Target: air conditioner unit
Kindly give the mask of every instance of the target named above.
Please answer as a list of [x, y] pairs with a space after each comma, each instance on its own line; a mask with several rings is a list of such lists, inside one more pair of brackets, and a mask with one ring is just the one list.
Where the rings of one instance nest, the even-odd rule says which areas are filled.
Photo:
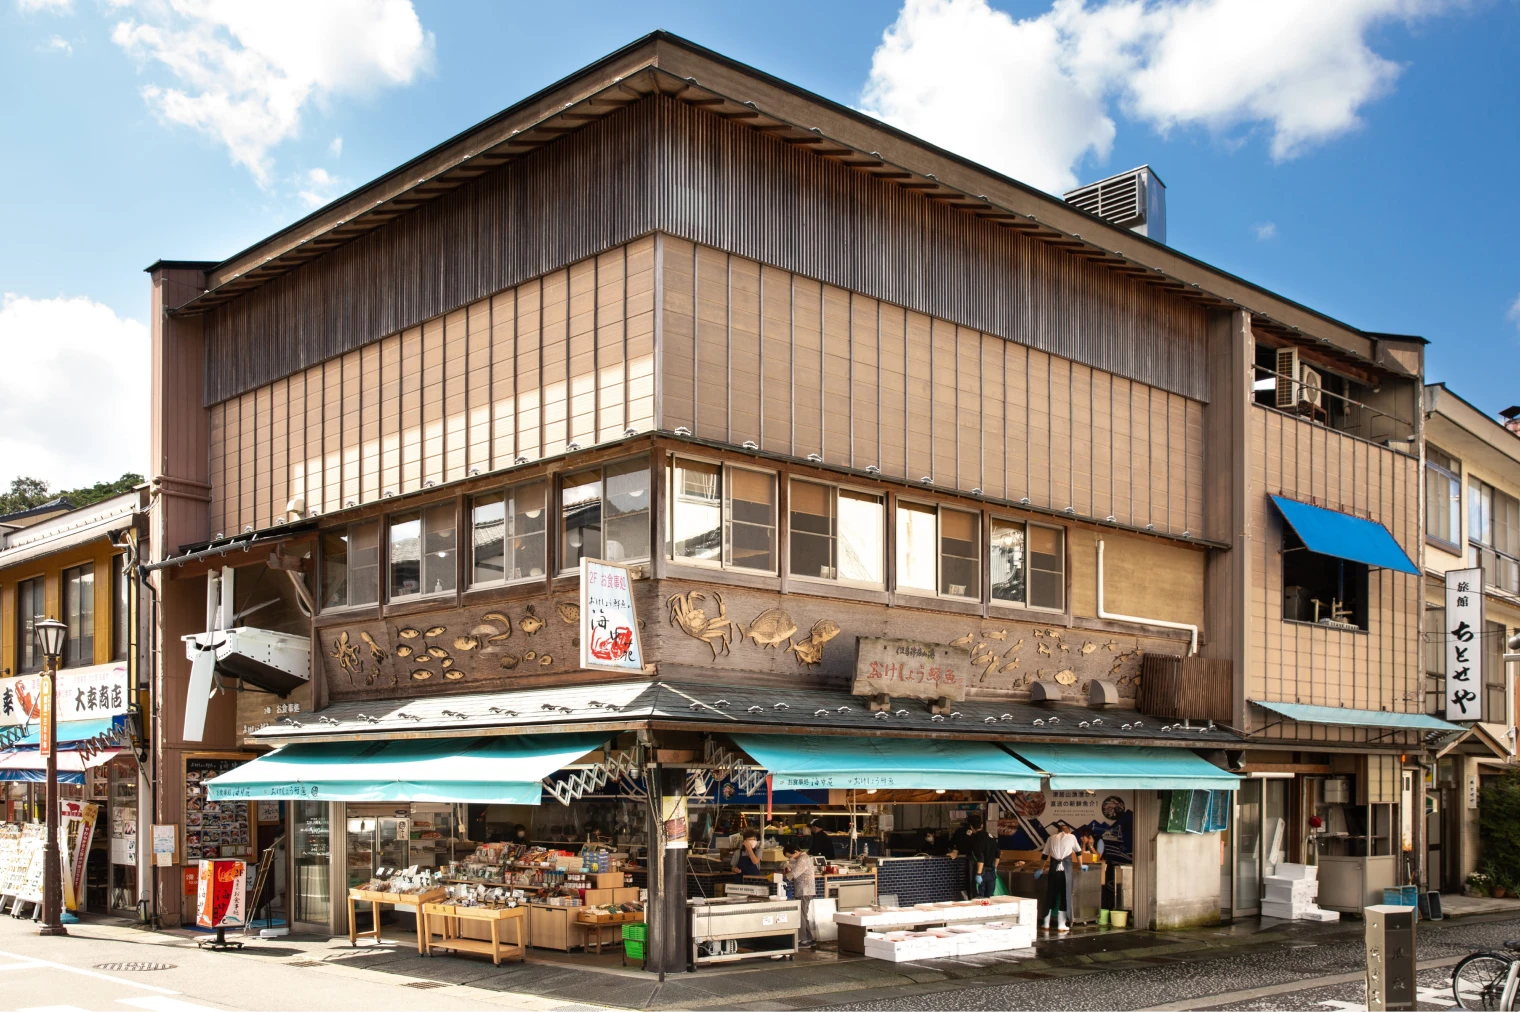
[[1297, 399], [1296, 381], [1299, 376], [1300, 365], [1297, 348], [1277, 349], [1275, 371], [1276, 375], [1275, 406], [1280, 409], [1291, 409], [1297, 406]]
[[1306, 366], [1301, 366], [1299, 375], [1300, 379], [1299, 400], [1303, 403], [1307, 403], [1317, 408], [1322, 405], [1322, 379], [1320, 373]]

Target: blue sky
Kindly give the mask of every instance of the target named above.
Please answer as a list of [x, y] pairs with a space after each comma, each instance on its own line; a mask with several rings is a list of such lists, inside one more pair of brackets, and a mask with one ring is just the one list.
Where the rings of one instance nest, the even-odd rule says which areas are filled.
[[[223, 0], [0, 0], [0, 294], [0, 354], [44, 380], [0, 402], [0, 483], [29, 472], [63, 485], [147, 468], [145, 427], [132, 420], [146, 383], [147, 265], [158, 258], [219, 260], [518, 99], [654, 28], [664, 28], [839, 101], [864, 107], [1047, 189], [1149, 162], [1168, 184], [1169, 242], [1181, 250], [1359, 327], [1429, 337], [1429, 372], [1490, 413], [1520, 400], [1520, 261], [1511, 224], [1520, 218], [1520, 90], [1512, 63], [1520, 47], [1520, 6], [1504, 0], [1420, 4], [1417, 0], [1340, 0], [1303, 6], [1187, 0], [991, 4], [970, 0], [765, 5], [631, 4], [530, 5], [392, 0], [325, 25], [309, 23], [315, 3], [236, 5]], [[43, 419], [61, 387], [89, 402], [67, 426]], [[110, 412], [130, 420], [119, 446], [97, 436]], [[246, 112], [219, 113], [212, 98], [226, 91], [249, 102]], [[343, 51], [364, 21], [372, 21], [361, 52]]]

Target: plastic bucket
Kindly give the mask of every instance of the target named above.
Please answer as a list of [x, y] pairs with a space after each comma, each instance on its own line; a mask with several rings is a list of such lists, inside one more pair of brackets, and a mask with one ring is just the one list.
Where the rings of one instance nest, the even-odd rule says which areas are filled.
[[1127, 928], [1129, 912], [1126, 910], [1113, 910], [1110, 914], [1110, 922], [1112, 927], [1117, 928]]
[[1099, 926], [1108, 926], [1110, 923], [1110, 911], [1107, 909], [1099, 909], [1098, 922]]

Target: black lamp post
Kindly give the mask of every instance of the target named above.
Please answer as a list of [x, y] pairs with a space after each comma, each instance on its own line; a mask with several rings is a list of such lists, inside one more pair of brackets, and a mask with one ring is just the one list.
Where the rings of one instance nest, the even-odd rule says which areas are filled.
[[47, 747], [46, 768], [46, 838], [44, 857], [43, 921], [39, 935], [64, 935], [68, 933], [62, 923], [62, 871], [58, 836], [60, 808], [57, 765], [57, 673], [67, 628], [65, 624], [51, 617], [36, 619], [34, 626], [44, 661], [48, 705], [45, 712], [45, 725], [39, 729], [40, 740]]

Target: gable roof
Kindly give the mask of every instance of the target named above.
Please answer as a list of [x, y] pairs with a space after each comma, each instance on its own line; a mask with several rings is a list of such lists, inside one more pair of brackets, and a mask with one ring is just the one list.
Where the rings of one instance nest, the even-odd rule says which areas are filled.
[[176, 315], [196, 315], [227, 302], [563, 136], [655, 93], [669, 96], [902, 187], [962, 211], [1018, 231], [1119, 272], [1211, 306], [1250, 310], [1256, 325], [1283, 341], [1317, 346], [1322, 354], [1359, 369], [1370, 365], [1397, 374], [1414, 375], [1382, 346], [1389, 336], [1362, 331], [1129, 230], [1104, 221], [1046, 193], [852, 109], [666, 32], [657, 30], [486, 119], [205, 271], [208, 291], [175, 310]]

